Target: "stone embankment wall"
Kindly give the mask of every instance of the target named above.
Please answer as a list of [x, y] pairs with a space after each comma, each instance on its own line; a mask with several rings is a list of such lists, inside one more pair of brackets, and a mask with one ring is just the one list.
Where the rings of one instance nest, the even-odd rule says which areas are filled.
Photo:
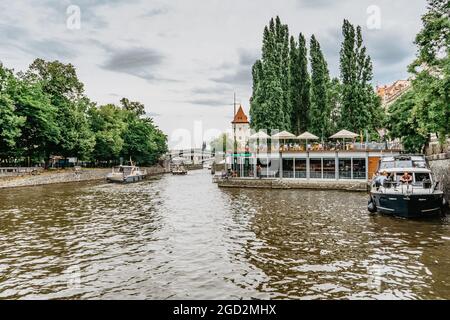
[[435, 178], [441, 181], [447, 200], [450, 200], [450, 152], [442, 154], [428, 157], [430, 167], [434, 174]]
[[[45, 171], [38, 175], [32, 175], [28, 174], [14, 177], [0, 175], [0, 189], [4, 188], [8, 188], [32, 186], [63, 183], [77, 182], [101, 180], [105, 179], [106, 176], [112, 169], [83, 169], [77, 174], [73, 169], [69, 169], [56, 171]], [[166, 173], [168, 171], [160, 166], [155, 166], [151, 167], [142, 168], [147, 170], [147, 176], [153, 176]]]
[[278, 189], [304, 189], [327, 190], [355, 191], [362, 192], [367, 192], [367, 182], [363, 181], [345, 181], [305, 180], [277, 179], [245, 179], [233, 178], [228, 180], [218, 180], [217, 182], [219, 187], [228, 188], [255, 188]]

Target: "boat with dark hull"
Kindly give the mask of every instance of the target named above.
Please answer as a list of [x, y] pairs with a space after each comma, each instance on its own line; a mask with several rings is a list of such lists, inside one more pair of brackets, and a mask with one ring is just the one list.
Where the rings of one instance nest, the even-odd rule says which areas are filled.
[[[380, 159], [378, 173], [386, 175], [383, 179], [376, 178], [372, 181], [368, 209], [371, 212], [378, 212], [404, 218], [419, 218], [439, 215], [443, 214], [446, 203], [443, 192], [439, 187], [440, 183], [436, 181], [431, 171], [422, 155], [402, 155], [393, 157], [384, 157]], [[402, 179], [405, 173], [407, 173], [408, 180]]]

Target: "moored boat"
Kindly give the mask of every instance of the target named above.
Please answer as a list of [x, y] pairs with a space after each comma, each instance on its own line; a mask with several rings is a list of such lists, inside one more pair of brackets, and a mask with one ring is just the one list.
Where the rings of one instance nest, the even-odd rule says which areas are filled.
[[371, 212], [378, 212], [405, 218], [418, 218], [438, 215], [443, 213], [446, 205], [443, 191], [439, 189], [440, 183], [436, 180], [427, 164], [423, 155], [401, 155], [393, 157], [384, 157], [380, 159], [378, 171], [379, 176], [372, 180], [368, 209]]
[[186, 175], [188, 172], [184, 166], [185, 165], [175, 165], [172, 169], [172, 171], [171, 169], [173, 175]]
[[138, 167], [132, 165], [130, 166], [122, 166], [114, 167], [111, 173], [108, 174], [106, 178], [108, 182], [125, 183], [129, 183], [141, 181], [145, 178], [146, 174], [146, 170], [142, 170]]

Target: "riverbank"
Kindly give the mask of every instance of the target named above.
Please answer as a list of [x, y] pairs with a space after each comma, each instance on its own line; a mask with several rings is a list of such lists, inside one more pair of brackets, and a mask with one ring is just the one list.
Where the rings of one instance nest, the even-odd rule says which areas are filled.
[[433, 172], [435, 176], [442, 184], [443, 190], [447, 199], [450, 200], [450, 152], [441, 154], [427, 157], [430, 167]]
[[217, 183], [220, 188], [247, 188], [270, 189], [302, 189], [325, 190], [337, 190], [346, 191], [367, 192], [367, 181], [343, 180], [312, 180], [284, 179], [253, 179], [233, 178], [226, 180], [218, 180]]
[[[54, 171], [45, 171], [37, 175], [31, 175], [29, 174], [12, 177], [10, 176], [0, 177], [0, 189], [44, 185], [77, 182], [82, 182], [99, 180], [103, 180], [110, 171], [111, 173], [111, 169], [87, 169], [83, 168], [80, 172], [76, 173], [73, 169], [69, 169]], [[162, 166], [153, 166], [142, 168], [147, 170], [147, 177], [163, 174], [167, 172]]]

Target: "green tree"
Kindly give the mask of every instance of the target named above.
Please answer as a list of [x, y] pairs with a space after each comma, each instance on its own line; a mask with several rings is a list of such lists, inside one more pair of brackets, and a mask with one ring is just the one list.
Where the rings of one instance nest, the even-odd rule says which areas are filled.
[[4, 68], [2, 64], [0, 64], [0, 159], [2, 158], [6, 159], [15, 155], [16, 155], [17, 145], [18, 140], [22, 133], [21, 129], [24, 124], [26, 119], [24, 117], [17, 115], [14, 101], [10, 94], [11, 90], [11, 86], [15, 86], [17, 81], [12, 72]]
[[252, 96], [250, 99], [250, 122], [251, 127], [258, 131], [258, 130], [262, 129], [262, 125], [264, 117], [261, 104], [263, 100], [261, 89], [261, 85], [260, 85], [263, 75], [263, 69], [261, 60], [257, 60], [252, 68], [253, 86], [253, 91]]
[[289, 78], [290, 93], [291, 115], [291, 130], [297, 134], [300, 134], [308, 129], [308, 116], [310, 105], [310, 78], [308, 70], [308, 60], [306, 42], [305, 37], [300, 32], [298, 46], [293, 37], [291, 36]]
[[127, 127], [122, 109], [112, 104], [108, 104], [99, 107], [93, 106], [89, 109], [89, 114], [91, 126], [91, 130], [94, 132], [95, 142], [95, 146], [92, 155], [95, 160], [102, 161], [117, 160], [119, 157], [123, 147], [124, 143], [122, 136], [124, 133]]
[[257, 61], [253, 67], [253, 92], [251, 100], [251, 125], [253, 129], [258, 130], [262, 129], [275, 130], [279, 130], [290, 129], [291, 124], [290, 121], [291, 108], [289, 95], [289, 34], [287, 25], [283, 25], [279, 17], [275, 19], [271, 19], [269, 25], [265, 27], [263, 36], [262, 57], [260, 61]]
[[60, 133], [60, 138], [57, 144], [49, 148], [50, 152], [59, 154], [65, 156], [75, 156], [81, 159], [88, 159], [95, 143], [95, 139], [91, 131], [87, 117], [87, 112], [90, 102], [84, 95], [84, 85], [79, 81], [74, 66], [70, 64], [64, 64], [58, 61], [48, 62], [41, 59], [36, 59], [31, 65], [24, 78], [31, 83], [39, 83], [42, 87], [44, 92], [49, 98], [51, 103], [57, 110], [57, 120]]
[[414, 111], [417, 101], [417, 94], [414, 90], [410, 90], [393, 103], [389, 108], [389, 114], [386, 120], [386, 129], [387, 127], [390, 139], [400, 139], [406, 152], [423, 152], [423, 147], [427, 140], [427, 135], [421, 132], [419, 125], [419, 120]]
[[320, 45], [314, 35], [312, 35], [310, 43], [311, 78], [311, 106], [309, 112], [309, 130], [313, 133], [323, 138], [326, 138], [330, 132], [329, 122], [331, 111], [328, 98], [328, 91], [330, 83], [330, 78], [327, 63], [321, 50]]
[[129, 158], [142, 164], [156, 164], [161, 155], [167, 152], [166, 137], [161, 131], [154, 126], [151, 119], [139, 119], [133, 115], [128, 117], [127, 121], [128, 125], [123, 137], [124, 141], [124, 146], [122, 152], [123, 157], [129, 160]]
[[120, 101], [122, 108], [126, 110], [134, 113], [138, 116], [142, 116], [145, 115], [145, 105], [139, 102], [133, 102], [126, 98], [122, 98]]
[[39, 162], [49, 159], [51, 146], [58, 144], [60, 140], [60, 129], [57, 122], [57, 110], [51, 103], [49, 97], [44, 93], [40, 83], [33, 83], [26, 80], [20, 80], [17, 85], [14, 91], [13, 96], [16, 106], [16, 114], [27, 119], [21, 130], [21, 135], [16, 149], [24, 156], [30, 157], [33, 162]]
[[340, 55], [340, 76], [342, 84], [342, 95], [341, 118], [340, 127], [357, 132], [360, 132], [366, 129], [373, 132], [380, 123], [380, 103], [376, 96], [371, 84], [372, 76], [372, 64], [370, 56], [367, 55], [366, 49], [363, 45], [362, 33], [360, 25], [356, 29], [348, 20], [344, 20], [342, 31], [344, 38], [341, 48]]
[[327, 97], [328, 99], [328, 103], [330, 111], [330, 128], [329, 132], [335, 132], [339, 131], [338, 125], [341, 121], [341, 95], [342, 87], [340, 82], [338, 78], [333, 78], [329, 84]]
[[409, 71], [414, 74], [413, 87], [416, 94], [413, 116], [417, 118], [417, 124], [421, 133], [428, 136], [432, 133], [436, 133], [442, 143], [450, 132], [450, 20], [449, 16], [450, 8], [450, 2], [446, 0], [428, 0], [428, 10], [422, 18], [423, 27], [421, 31], [417, 34], [415, 42], [418, 47], [418, 52], [416, 60], [409, 67]]

